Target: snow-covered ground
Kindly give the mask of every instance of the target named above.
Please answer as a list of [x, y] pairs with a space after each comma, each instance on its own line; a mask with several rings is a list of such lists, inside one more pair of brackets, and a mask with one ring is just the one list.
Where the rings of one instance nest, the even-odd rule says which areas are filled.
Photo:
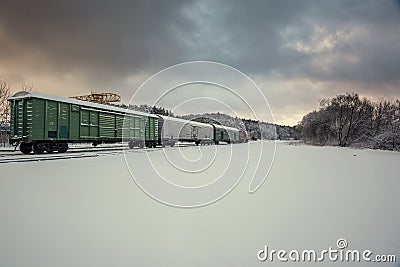
[[[314, 250], [318, 252], [331, 247], [337, 250], [336, 241], [340, 238], [346, 238], [349, 249], [370, 250], [375, 254], [395, 254], [400, 261], [400, 208], [399, 204], [400, 180], [400, 152], [363, 150], [329, 147], [294, 146], [278, 142], [274, 163], [264, 184], [254, 194], [249, 194], [249, 185], [253, 179], [253, 187], [261, 184], [263, 175], [267, 173], [273, 156], [274, 143], [261, 141], [246, 144], [173, 148], [129, 151], [125, 156], [121, 153], [76, 159], [0, 164], [0, 266], [214, 266], [396, 266], [396, 263], [348, 263], [326, 259], [318, 263], [280, 262], [275, 257], [273, 262], [257, 260], [257, 252], [267, 246], [271, 250]], [[179, 208], [163, 204], [147, 195], [150, 194], [172, 205], [199, 205], [215, 199], [237, 183], [237, 186], [224, 197], [214, 203], [197, 208]], [[261, 150], [265, 152], [258, 167], [257, 162]], [[147, 194], [141, 190], [138, 184], [147, 190]], [[181, 185], [175, 189], [171, 183]], [[170, 182], [165, 182], [160, 175]], [[197, 187], [191, 189], [181, 187]]]

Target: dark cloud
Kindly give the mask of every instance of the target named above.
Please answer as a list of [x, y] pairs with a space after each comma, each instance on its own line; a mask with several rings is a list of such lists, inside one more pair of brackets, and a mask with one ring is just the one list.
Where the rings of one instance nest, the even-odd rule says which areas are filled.
[[[265, 93], [272, 95], [271, 103], [283, 118], [293, 114], [300, 114], [314, 108], [318, 97], [348, 91], [356, 90], [362, 94], [379, 97], [384, 96], [399, 97], [400, 76], [397, 72], [400, 68], [400, 6], [397, 1], [376, 1], [372, 0], [332, 1], [301, 0], [295, 1], [96, 1], [50, 1], [2, 1], [0, 11], [0, 78], [7, 78], [18, 84], [24, 80], [32, 81], [44, 91], [67, 95], [66, 90], [73, 94], [97, 88], [118, 88], [121, 94], [130, 96], [132, 87], [137, 87], [146, 77], [163, 68], [181, 62], [193, 60], [205, 60], [218, 61], [231, 65], [260, 80]], [[287, 103], [296, 103], [291, 110]], [[276, 87], [286, 94], [283, 98]], [[308, 88], [310, 82], [318, 85]]]
[[[106, 68], [111, 73], [115, 71], [127, 71], [127, 67], [135, 71], [139, 68], [147, 67], [160, 56], [162, 60], [169, 56], [178, 55], [177, 46], [171, 46], [171, 37], [168, 29], [178, 16], [176, 7], [179, 4], [172, 1], [156, 3], [150, 3], [146, 1], [137, 2], [129, 1], [125, 3], [113, 3], [109, 1], [44, 1], [32, 2], [28, 1], [23, 5], [19, 2], [14, 1], [7, 4], [5, 8], [1, 9], [1, 25], [7, 38], [24, 45], [28, 52], [38, 50], [58, 67], [62, 68], [91, 67], [96, 69], [100, 67]], [[181, 21], [180, 23], [188, 28], [188, 23]], [[11, 52], [19, 54], [20, 50]]]

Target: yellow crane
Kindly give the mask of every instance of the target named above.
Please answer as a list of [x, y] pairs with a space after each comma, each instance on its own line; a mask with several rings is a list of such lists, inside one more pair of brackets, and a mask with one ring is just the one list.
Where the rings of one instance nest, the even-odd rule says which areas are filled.
[[93, 92], [92, 90], [91, 94], [87, 95], [75, 96], [69, 98], [72, 98], [85, 101], [94, 102], [102, 104], [106, 104], [115, 102], [119, 102], [121, 101], [121, 97], [118, 94], [106, 92], [104, 93]]

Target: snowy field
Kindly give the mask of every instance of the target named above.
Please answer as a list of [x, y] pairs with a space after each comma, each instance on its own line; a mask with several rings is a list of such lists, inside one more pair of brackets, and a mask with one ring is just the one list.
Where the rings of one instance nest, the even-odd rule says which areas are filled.
[[[0, 266], [182, 266], [382, 266], [400, 266], [400, 153], [384, 151], [360, 150], [332, 147], [297, 146], [277, 143], [275, 159], [267, 179], [255, 193], [249, 195], [249, 186], [253, 178], [253, 186], [260, 185], [273, 157], [274, 143], [260, 141], [247, 144], [140, 150], [88, 158], [0, 164]], [[375, 254], [397, 255], [397, 263], [358, 263], [326, 260], [317, 263], [274, 260], [259, 261], [257, 253], [266, 246], [271, 250], [314, 250], [319, 252], [330, 247], [337, 249], [338, 238], [347, 239], [348, 249], [370, 250]], [[219, 193], [236, 185], [225, 197], [213, 203], [197, 208], [184, 208], [172, 207], [179, 204], [198, 205], [217, 198]], [[175, 189], [170, 187], [171, 183], [195, 188], [181, 194], [183, 188]], [[141, 190], [138, 184], [143, 185], [159, 202]], [[266, 151], [257, 167], [258, 151]], [[170, 182], [159, 183], [161, 175]], [[212, 183], [213, 188], [200, 186]]]

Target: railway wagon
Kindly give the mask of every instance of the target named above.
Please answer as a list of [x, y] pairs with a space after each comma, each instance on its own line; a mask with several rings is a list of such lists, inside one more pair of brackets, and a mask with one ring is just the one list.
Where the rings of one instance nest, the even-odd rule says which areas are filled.
[[147, 146], [154, 147], [158, 139], [158, 117], [153, 115], [134, 111], [112, 106], [83, 101], [69, 98], [59, 97], [38, 93], [21, 91], [9, 98], [11, 108], [10, 139], [10, 144], [20, 144], [20, 149], [22, 153], [28, 154], [32, 151], [38, 155], [46, 151], [51, 154], [53, 151], [66, 152], [68, 148], [68, 143], [93, 143], [93, 145], [104, 143], [114, 143], [123, 141], [127, 141], [130, 148]]
[[226, 142], [230, 144], [231, 143], [238, 143], [239, 141], [239, 130], [235, 128], [220, 125], [214, 124], [212, 124], [213, 128], [213, 139], [215, 144], [219, 144], [219, 142]]
[[212, 143], [213, 133], [213, 127], [209, 124], [202, 123], [193, 121], [189, 121], [177, 118], [170, 117], [164, 116], [159, 115], [159, 144], [164, 146], [168, 145], [173, 146], [176, 142], [180, 141], [187, 142], [193, 142], [197, 145], [201, 143]]
[[239, 143], [247, 143], [248, 141], [248, 135], [246, 131], [244, 130], [239, 130]]

